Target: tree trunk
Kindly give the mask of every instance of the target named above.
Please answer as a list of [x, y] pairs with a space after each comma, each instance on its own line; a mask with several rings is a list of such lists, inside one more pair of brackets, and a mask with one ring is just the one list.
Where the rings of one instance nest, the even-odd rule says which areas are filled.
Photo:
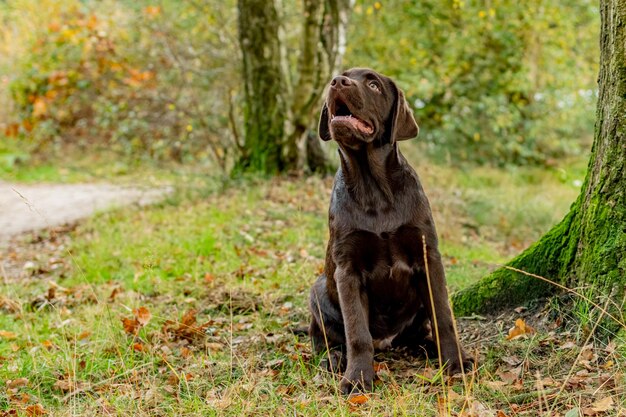
[[304, 0], [299, 54], [295, 71], [291, 75], [286, 53], [281, 54], [281, 50], [286, 49], [281, 43], [279, 27], [281, 23], [277, 13], [274, 0], [265, 1], [253, 0], [239, 0], [239, 27], [245, 85], [244, 131], [245, 143], [238, 166], [239, 170], [260, 171], [272, 174], [278, 172], [304, 169], [306, 164], [311, 171], [328, 171], [328, 162], [318, 141], [309, 140], [311, 128], [317, 124], [317, 115], [324, 86], [340, 64], [345, 46], [345, 35], [350, 0]]
[[300, 169], [306, 164], [311, 172], [326, 172], [333, 171], [318, 138], [311, 134], [311, 127], [317, 125], [317, 114], [321, 105], [321, 100], [324, 87], [332, 74], [338, 71], [345, 49], [347, 23], [350, 0], [304, 0], [304, 14], [301, 49], [298, 61], [298, 70], [295, 78], [291, 111], [291, 127], [287, 141], [290, 161]]
[[595, 135], [588, 170], [581, 193], [564, 219], [532, 246], [509, 263], [508, 267], [499, 269], [473, 286], [453, 296], [454, 309], [460, 316], [476, 312], [487, 312], [521, 304], [531, 299], [548, 295], [559, 290], [558, 286], [515, 270], [520, 270], [543, 277], [567, 287], [590, 286], [604, 293], [623, 296], [626, 285], [626, 47], [626, 3], [622, 0], [601, 0], [601, 17], [599, 93], [596, 117]]
[[273, 0], [238, 0], [239, 41], [243, 57], [243, 73], [245, 96], [244, 113], [244, 127], [245, 145], [236, 169], [246, 171], [260, 171], [273, 174], [285, 170], [285, 162], [282, 155], [284, 138], [284, 127], [287, 108], [284, 95], [284, 77], [281, 70], [281, 57], [278, 31], [280, 22]]

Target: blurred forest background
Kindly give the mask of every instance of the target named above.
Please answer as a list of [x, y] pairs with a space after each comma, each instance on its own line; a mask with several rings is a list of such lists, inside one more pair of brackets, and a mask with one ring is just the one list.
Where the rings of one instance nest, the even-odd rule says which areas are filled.
[[[324, 90], [332, 75], [350, 67], [368, 66], [393, 78], [404, 91], [421, 128], [419, 138], [401, 143], [401, 150], [419, 174], [432, 204], [450, 293], [466, 289], [536, 241], [563, 218], [583, 187], [596, 116], [600, 15], [596, 0], [0, 0], [0, 220], [16, 224], [20, 214], [35, 212], [48, 227], [2, 240], [5, 226], [0, 231], [0, 415], [77, 415], [346, 416], [350, 415], [495, 416], [600, 416], [626, 407], [624, 391], [625, 343], [601, 344], [594, 335], [610, 304], [593, 284], [575, 289], [584, 295], [554, 298], [545, 309], [533, 303], [496, 317], [460, 319], [461, 339], [481, 367], [466, 383], [446, 381], [435, 363], [386, 353], [376, 356], [380, 385], [365, 404], [346, 402], [337, 389], [338, 379], [319, 372], [308, 341], [285, 330], [308, 323], [307, 291], [323, 267], [328, 234], [326, 214], [333, 178], [312, 172], [332, 172], [337, 163], [336, 144], [318, 140], [316, 131]], [[129, 188], [156, 192], [161, 200], [149, 206], [130, 205], [100, 212], [77, 223], [50, 219], [85, 204], [85, 187], [110, 188], [113, 195]], [[46, 191], [59, 204], [41, 203], [29, 197], [34, 189]], [[623, 231], [610, 217], [603, 217], [613, 230]], [[527, 334], [510, 335], [528, 322]], [[18, 200], [14, 210], [5, 202], [6, 196]], [[597, 236], [614, 236], [598, 227]], [[27, 218], [25, 231], [36, 227]]]
[[[109, 155], [132, 162], [157, 161], [204, 165], [215, 174], [229, 173], [256, 143], [246, 138], [244, 126], [245, 99], [242, 56], [238, 32], [238, 8], [246, 7], [246, 1], [149, 1], [12, 0], [0, 2], [0, 166], [5, 172], [15, 165], [47, 161], [73, 154]], [[340, 45], [335, 67], [369, 66], [397, 80], [412, 105], [422, 133], [412, 144], [434, 161], [455, 165], [554, 165], [556, 160], [585, 153], [591, 143], [595, 112], [599, 19], [596, 2], [589, 0], [532, 1], [494, 0], [487, 1], [439, 0], [407, 1], [398, 0], [382, 2], [360, 1], [345, 4], [345, 45]], [[277, 6], [282, 76], [296, 86], [300, 81], [298, 61], [303, 55], [305, 8], [314, 3], [325, 9], [338, 2], [284, 1]], [[321, 89], [312, 101], [314, 105], [302, 124], [314, 138], [321, 95]], [[321, 82], [326, 85], [330, 71]]]

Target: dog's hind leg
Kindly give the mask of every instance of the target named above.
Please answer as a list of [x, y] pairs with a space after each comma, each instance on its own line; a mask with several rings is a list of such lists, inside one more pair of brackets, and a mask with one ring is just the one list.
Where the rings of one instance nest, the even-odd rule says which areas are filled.
[[416, 314], [414, 318], [409, 325], [402, 330], [392, 341], [391, 345], [395, 348], [406, 348], [410, 354], [416, 356], [431, 357], [437, 357], [437, 346], [433, 339], [431, 325], [427, 315], [428, 313], [425, 307], [421, 307]]
[[321, 274], [311, 289], [309, 302], [312, 318], [309, 331], [314, 351], [317, 355], [324, 352], [328, 353], [322, 362], [322, 366], [326, 368], [330, 371], [336, 372], [345, 369], [346, 361], [345, 335], [341, 312], [331, 301], [328, 296], [326, 285], [326, 276]]

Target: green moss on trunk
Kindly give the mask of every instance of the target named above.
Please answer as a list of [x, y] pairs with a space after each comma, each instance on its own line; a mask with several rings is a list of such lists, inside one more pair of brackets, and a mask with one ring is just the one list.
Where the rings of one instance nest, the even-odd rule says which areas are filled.
[[[557, 287], [539, 279], [505, 268], [500, 268], [470, 288], [454, 294], [453, 299], [453, 304], [456, 314], [461, 315], [491, 311], [496, 311], [503, 308], [519, 305], [530, 299], [534, 299], [548, 295], [554, 292]], [[510, 267], [560, 282], [567, 274], [576, 254], [579, 230], [578, 215], [579, 200], [576, 201], [566, 217], [538, 241], [508, 264]]]

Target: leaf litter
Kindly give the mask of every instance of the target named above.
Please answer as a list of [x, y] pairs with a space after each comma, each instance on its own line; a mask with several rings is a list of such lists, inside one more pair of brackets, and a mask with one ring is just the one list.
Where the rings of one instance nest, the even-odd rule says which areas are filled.
[[[277, 266], [303, 262], [323, 264], [315, 248], [276, 248], [260, 237], [273, 233], [279, 221], [286, 227], [289, 220], [276, 219], [272, 211], [284, 210], [284, 205], [313, 213], [324, 212], [326, 207], [310, 188], [295, 198], [281, 191], [280, 185], [269, 193], [267, 204], [250, 215], [261, 219], [258, 223], [245, 227], [238, 250], [243, 262], [229, 272], [203, 272], [200, 277], [206, 291], [179, 299], [166, 294], [150, 296], [135, 293], [114, 282], [84, 287], [61, 285], [68, 261], [61, 242], [68, 243], [62, 232], [50, 240], [51, 252], [31, 256], [13, 255], [16, 265], [27, 266], [14, 269], [25, 284], [40, 289], [43, 282], [47, 287], [28, 303], [8, 295], [0, 299], [0, 308], [16, 316], [33, 307], [37, 315], [104, 304], [117, 308], [130, 301], [140, 306], [116, 319], [118, 332], [127, 338], [131, 353], [146, 360], [145, 365], [110, 373], [111, 381], [98, 386], [88, 379], [81, 380], [68, 373], [58, 373], [50, 386], [53, 394], [75, 395], [90, 389], [100, 410], [107, 409], [107, 393], [132, 391], [147, 404], [159, 398], [178, 398], [184, 390], [191, 389], [219, 409], [225, 410], [243, 398], [262, 397], [261, 390], [271, 387], [294, 407], [323, 404], [335, 407], [345, 404], [356, 414], [374, 414], [384, 408], [384, 397], [391, 396], [399, 401], [420, 396], [434, 399], [429, 408], [443, 416], [484, 417], [538, 416], [549, 406], [554, 406], [554, 416], [616, 416], [623, 410], [622, 357], [615, 343], [604, 344], [598, 339], [585, 344], [556, 319], [536, 309], [520, 308], [510, 313], [481, 320], [458, 320], [464, 343], [482, 366], [478, 373], [472, 374], [470, 387], [461, 386], [460, 380], [438, 375], [436, 363], [401, 350], [377, 353], [376, 373], [379, 379], [375, 394], [348, 399], [334, 396], [335, 377], [317, 371], [308, 340], [295, 338], [287, 332], [287, 326], [307, 320], [306, 305], [292, 300], [305, 299], [306, 284], [302, 286], [302, 294], [292, 294], [294, 299], [255, 290], [257, 283], [276, 273]], [[48, 406], [40, 399], [29, 395], [32, 378], [6, 380], [11, 406], [29, 415], [46, 415]], [[62, 347], [54, 337], [34, 343], [14, 328], [6, 328], [2, 341], [15, 343], [19, 352], [38, 346], [54, 353]], [[76, 341], [88, 341], [98, 336], [94, 328], [74, 332]], [[303, 363], [310, 376], [297, 376], [290, 367]], [[29, 244], [36, 248], [47, 242], [47, 234], [43, 233]], [[232, 279], [253, 285], [229, 287], [224, 284]], [[100, 354], [93, 343], [85, 345], [87, 355]], [[153, 379], [156, 385], [141, 388], [140, 380]], [[86, 369], [84, 359], [76, 358], [77, 369]], [[272, 260], [265, 265], [253, 264], [257, 258]], [[183, 286], [191, 278], [187, 276], [174, 285]]]

